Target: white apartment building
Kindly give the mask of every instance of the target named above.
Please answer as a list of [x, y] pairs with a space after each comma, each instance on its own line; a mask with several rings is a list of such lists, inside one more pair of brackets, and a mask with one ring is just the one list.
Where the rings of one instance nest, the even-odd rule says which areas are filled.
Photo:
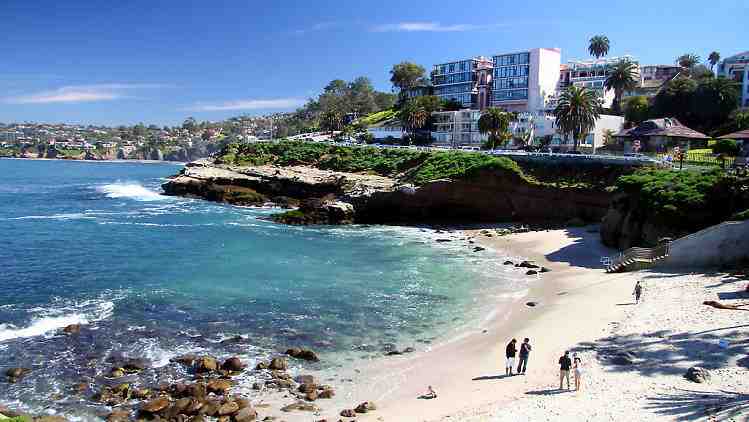
[[[624, 116], [601, 115], [597, 121], [594, 129], [588, 133], [584, 139], [579, 143], [579, 150], [587, 152], [594, 152], [597, 148], [604, 147], [605, 133], [608, 129], [614, 133], [619, 133], [623, 127], [624, 123]], [[574, 142], [571, 135], [565, 134], [555, 133], [550, 144], [551, 148], [560, 150], [562, 152], [574, 149]]]
[[444, 111], [432, 113], [433, 125], [433, 130], [431, 133], [435, 145], [439, 146], [458, 147], [463, 146], [480, 147], [488, 136], [480, 134], [478, 127], [478, 121], [481, 115], [481, 111], [469, 109], [456, 111]]
[[632, 56], [626, 55], [627, 56], [585, 60], [571, 60], [565, 66], [561, 67], [559, 85], [560, 90], [569, 86], [584, 87], [590, 89], [595, 90], [602, 99], [602, 106], [608, 108], [612, 106], [614, 98], [614, 91], [605, 89], [604, 85], [611, 68], [621, 60], [629, 60], [637, 66], [638, 76], [640, 71], [639, 65]]
[[724, 59], [718, 66], [718, 75], [735, 80], [741, 87], [741, 94], [740, 107], [749, 107], [749, 50]]

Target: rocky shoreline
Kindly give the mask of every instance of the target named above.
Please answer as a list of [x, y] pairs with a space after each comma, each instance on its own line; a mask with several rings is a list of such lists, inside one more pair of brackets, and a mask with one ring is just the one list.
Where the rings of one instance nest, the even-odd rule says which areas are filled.
[[512, 221], [600, 221], [608, 210], [610, 199], [608, 193], [592, 189], [562, 188], [530, 183], [521, 178], [486, 170], [469, 179], [438, 180], [418, 186], [393, 178], [366, 174], [331, 171], [307, 166], [234, 166], [213, 163], [209, 160], [201, 160], [189, 164], [162, 186], [165, 194], [197, 198], [245, 206], [275, 205], [298, 209], [273, 217], [276, 221], [289, 224], [347, 224], [354, 223], [377, 224], [415, 224]]

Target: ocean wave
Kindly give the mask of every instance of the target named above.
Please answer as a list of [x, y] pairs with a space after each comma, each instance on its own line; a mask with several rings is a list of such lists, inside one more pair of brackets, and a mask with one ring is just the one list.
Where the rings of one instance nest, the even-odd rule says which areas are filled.
[[0, 342], [18, 338], [45, 336], [72, 324], [88, 325], [111, 317], [114, 311], [115, 304], [112, 300], [92, 299], [65, 306], [37, 307], [28, 310], [37, 315], [28, 326], [20, 328], [11, 324], [0, 324]]
[[0, 342], [18, 338], [34, 337], [44, 335], [49, 332], [61, 329], [72, 324], [88, 324], [88, 321], [84, 315], [80, 314], [74, 314], [55, 317], [49, 317], [39, 318], [33, 321], [28, 327], [22, 328], [17, 328], [11, 325], [0, 325]]
[[108, 184], [97, 187], [98, 191], [103, 193], [110, 198], [128, 198], [144, 202], [165, 200], [169, 198], [155, 191], [149, 189], [138, 183], [119, 183]]
[[81, 213], [62, 213], [64, 214], [42, 215], [34, 215], [17, 217], [9, 218], [11, 220], [33, 220], [42, 219], [65, 220], [88, 219], [95, 219], [95, 217]]

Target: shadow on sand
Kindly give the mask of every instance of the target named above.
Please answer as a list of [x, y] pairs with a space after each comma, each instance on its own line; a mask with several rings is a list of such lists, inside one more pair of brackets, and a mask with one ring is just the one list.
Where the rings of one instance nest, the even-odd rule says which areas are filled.
[[718, 421], [749, 413], [749, 394], [722, 390], [715, 392], [709, 392], [686, 390], [679, 390], [675, 393], [658, 395], [648, 398], [648, 408], [661, 415], [667, 415], [676, 420], [685, 421], [700, 420], [707, 417], [711, 417]]
[[544, 390], [540, 390], [528, 391], [524, 394], [529, 395], [534, 395], [547, 396], [573, 392], [575, 390], [559, 389], [548, 389]]
[[514, 375], [502, 375], [482, 376], [471, 379], [474, 381], [496, 380], [517, 376], [517, 374], [512, 374]]

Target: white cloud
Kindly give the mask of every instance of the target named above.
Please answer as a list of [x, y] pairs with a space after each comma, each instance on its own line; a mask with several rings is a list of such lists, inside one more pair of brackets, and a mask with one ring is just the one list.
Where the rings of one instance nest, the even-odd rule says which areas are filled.
[[444, 25], [438, 22], [401, 22], [399, 23], [379, 25], [372, 28], [372, 31], [377, 32], [461, 32], [478, 30], [501, 26], [502, 25], [486, 25], [460, 24]]
[[105, 101], [115, 100], [129, 97], [126, 91], [141, 89], [150, 89], [163, 87], [163, 85], [153, 84], [134, 84], [112, 83], [108, 84], [65, 86], [57, 89], [35, 93], [27, 95], [5, 98], [4, 102], [15, 104], [44, 104], [67, 103], [75, 103]]
[[296, 34], [300, 35], [308, 33], [313, 32], [321, 31], [335, 28], [340, 25], [336, 22], [319, 22], [307, 28], [298, 29], [292, 32]]
[[187, 111], [224, 111], [247, 110], [280, 109], [290, 109], [298, 107], [304, 104], [306, 100], [295, 98], [281, 98], [277, 99], [250, 99], [229, 101], [221, 103], [199, 103], [191, 107], [186, 108]]

